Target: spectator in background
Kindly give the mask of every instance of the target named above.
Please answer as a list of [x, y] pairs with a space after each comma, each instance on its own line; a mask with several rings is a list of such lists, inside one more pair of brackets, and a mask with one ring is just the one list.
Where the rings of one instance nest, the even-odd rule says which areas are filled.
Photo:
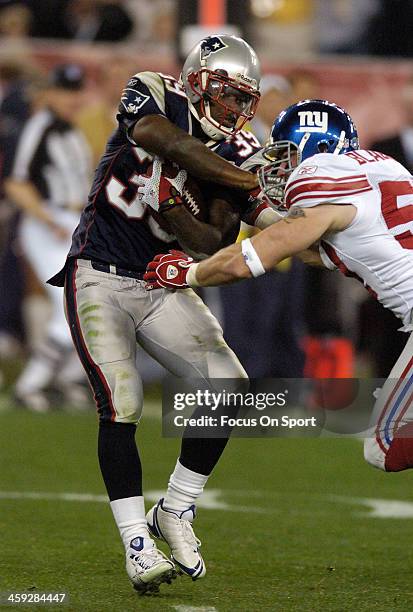
[[393, 134], [382, 140], [373, 142], [370, 149], [380, 151], [392, 157], [401, 163], [413, 174], [413, 74], [406, 83], [401, 93], [401, 99], [403, 110], [403, 117], [404, 121], [403, 126], [397, 133]]
[[2, 38], [21, 39], [26, 37], [29, 35], [31, 23], [31, 12], [26, 3], [17, 1], [8, 1], [6, 2], [0, 3], [0, 35]]
[[380, 7], [380, 0], [315, 0], [314, 28], [319, 52], [331, 54], [337, 53], [348, 54], [364, 54], [368, 52], [367, 30], [371, 19], [378, 11]]
[[[176, 8], [177, 34], [177, 51], [178, 61], [183, 63], [189, 50], [198, 38], [204, 36], [213, 29], [215, 34], [218, 29], [223, 33], [237, 34], [248, 41], [251, 37], [249, 31], [252, 24], [251, 13], [251, 0], [227, 0], [223, 3], [225, 10], [225, 17], [226, 23], [221, 26], [214, 23], [199, 23], [200, 18], [206, 11], [206, 4], [205, 0], [175, 0]], [[219, 3], [215, 0], [211, 3], [212, 13], [215, 13]], [[227, 31], [227, 25], [231, 31]], [[193, 29], [195, 25], [195, 32]]]
[[170, 0], [159, 0], [156, 9], [153, 13], [152, 19], [150, 40], [157, 45], [159, 50], [170, 50], [175, 41], [176, 31], [176, 4]]
[[275, 117], [285, 108], [291, 104], [291, 86], [288, 80], [283, 76], [276, 74], [270, 74], [263, 77], [260, 84], [260, 91], [261, 95], [256, 114], [250, 125], [253, 132], [261, 144], [265, 144], [268, 138]]
[[149, 2], [146, 0], [127, 0], [126, 6], [135, 23], [135, 37], [141, 45], [145, 45], [145, 49], [161, 54], [169, 54], [174, 53], [176, 41], [177, 17], [177, 2], [174, 0], [152, 0]]
[[[78, 222], [81, 209], [87, 200], [90, 177], [89, 152], [83, 136], [71, 123], [83, 102], [82, 91], [84, 80], [83, 70], [78, 65], [60, 65], [52, 72], [43, 95], [43, 105], [26, 123], [19, 139], [11, 173], [4, 186], [6, 194], [24, 214], [19, 232], [21, 247], [40, 280], [45, 281], [59, 265], [63, 265], [71, 240], [71, 235]], [[84, 393], [80, 384], [84, 379], [83, 372], [73, 346], [64, 316], [61, 292], [47, 284], [47, 292], [54, 309], [48, 324], [47, 337], [42, 344], [36, 348], [16, 383], [15, 394], [20, 403], [33, 410], [44, 411], [50, 407], [46, 391], [52, 385], [63, 393], [66, 399], [77, 401]]]
[[6, 2], [0, 2], [0, 39], [2, 48], [7, 50], [7, 54], [15, 57], [24, 55], [27, 51], [27, 40], [30, 34], [31, 24], [31, 12], [28, 6], [22, 1], [19, 2], [7, 0]]
[[14, 148], [20, 129], [29, 116], [30, 108], [29, 97], [27, 91], [29, 77], [27, 69], [20, 59], [10, 58], [0, 61], [0, 161], [0, 184], [1, 184], [10, 164], [10, 151]]
[[29, 76], [28, 65], [19, 59], [11, 58], [0, 61], [0, 296], [0, 330], [1, 344], [0, 353], [12, 352], [12, 348], [17, 346], [16, 341], [23, 341], [23, 325], [21, 308], [24, 290], [24, 280], [22, 264], [15, 247], [17, 227], [19, 215], [9, 204], [5, 198], [3, 186], [5, 180], [10, 173], [14, 153], [20, 132], [30, 113], [30, 101], [28, 91], [33, 76]]
[[314, 34], [312, 26], [312, 17], [314, 9], [312, 0], [249, 0], [253, 19], [249, 19], [248, 25], [254, 29], [254, 39], [258, 45], [260, 58], [272, 61], [276, 58], [300, 59], [312, 50], [314, 43]]
[[292, 90], [292, 103], [295, 103], [301, 100], [312, 99], [319, 99], [321, 96], [319, 79], [317, 75], [309, 70], [298, 69], [288, 73], [288, 80], [290, 81]]
[[[366, 34], [368, 45], [368, 53], [373, 55], [406, 57], [413, 57], [413, 39], [412, 35], [413, 19], [413, 0], [378, 0], [379, 3], [378, 10], [371, 20]], [[357, 4], [363, 4], [364, 1]]]
[[115, 42], [123, 40], [133, 31], [134, 24], [122, 0], [58, 0], [30, 0], [34, 22], [32, 35], [37, 37], [70, 39], [87, 42]]
[[114, 42], [123, 40], [132, 32], [134, 24], [121, 1], [109, 2], [102, 0], [70, 0], [67, 6], [66, 11], [65, 20], [68, 32], [71, 38], [81, 41], [101, 41]]
[[131, 74], [137, 71], [131, 60], [121, 56], [112, 55], [103, 61], [97, 79], [98, 96], [95, 102], [82, 109], [75, 122], [85, 135], [91, 150], [94, 166], [98, 163], [105, 149], [109, 137], [117, 125], [116, 120], [116, 115], [122, 91]]
[[59, 0], [57, 3], [56, 0], [27, 0], [27, 4], [31, 11], [32, 21], [30, 35], [34, 37], [47, 38], [69, 38], [65, 22], [65, 11], [69, 0]]

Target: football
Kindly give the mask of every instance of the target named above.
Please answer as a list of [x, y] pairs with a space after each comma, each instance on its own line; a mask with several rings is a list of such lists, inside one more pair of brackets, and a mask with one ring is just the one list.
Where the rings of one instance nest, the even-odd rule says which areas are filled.
[[[183, 198], [183, 204], [185, 207], [194, 217], [200, 221], [206, 221], [207, 217], [207, 206], [199, 185], [197, 181], [192, 176], [188, 174], [183, 190], [182, 196]], [[150, 214], [164, 231], [171, 233], [171, 230], [168, 222], [164, 215], [148, 207], [148, 210]], [[169, 178], [175, 178], [180, 170], [178, 166], [166, 161], [162, 165], [162, 174]], [[152, 169], [152, 164], [147, 168], [147, 173], [150, 174]]]

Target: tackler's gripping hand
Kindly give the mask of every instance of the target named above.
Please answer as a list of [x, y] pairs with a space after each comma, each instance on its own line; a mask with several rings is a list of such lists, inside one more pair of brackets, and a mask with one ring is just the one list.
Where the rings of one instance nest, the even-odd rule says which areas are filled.
[[147, 205], [156, 211], [162, 213], [171, 208], [182, 204], [182, 191], [187, 178], [187, 174], [186, 170], [180, 170], [173, 179], [162, 174], [162, 159], [155, 157], [152, 166], [152, 172], [150, 176], [146, 175], [140, 175], [136, 177], [135, 181], [138, 186], [138, 193], [141, 202]]
[[172, 250], [167, 254], [157, 254], [152, 261], [148, 264], [144, 278], [146, 282], [146, 289], [148, 291], [159, 288], [174, 289], [180, 289], [190, 287], [186, 282], [187, 273], [194, 262], [193, 258], [178, 250]]

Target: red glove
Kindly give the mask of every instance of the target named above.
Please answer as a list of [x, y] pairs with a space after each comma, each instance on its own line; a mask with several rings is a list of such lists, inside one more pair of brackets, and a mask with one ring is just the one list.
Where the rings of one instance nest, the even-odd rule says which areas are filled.
[[183, 202], [181, 194], [178, 191], [168, 178], [161, 176], [159, 188], [159, 212], [162, 213], [178, 205], [182, 205]]
[[146, 290], [150, 290], [160, 288], [174, 289], [181, 288], [185, 288], [189, 286], [186, 282], [187, 273], [193, 262], [193, 258], [178, 250], [172, 250], [167, 254], [157, 254], [152, 261], [148, 264], [144, 278], [147, 284]]

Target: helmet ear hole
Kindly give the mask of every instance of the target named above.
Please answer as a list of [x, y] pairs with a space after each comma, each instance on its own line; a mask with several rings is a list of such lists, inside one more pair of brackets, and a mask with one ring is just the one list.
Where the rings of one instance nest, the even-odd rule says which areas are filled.
[[318, 144], [317, 148], [318, 148], [319, 153], [324, 153], [328, 152], [329, 146], [329, 145], [333, 144], [334, 141], [331, 141], [330, 139], [329, 143], [325, 142], [325, 141]]

